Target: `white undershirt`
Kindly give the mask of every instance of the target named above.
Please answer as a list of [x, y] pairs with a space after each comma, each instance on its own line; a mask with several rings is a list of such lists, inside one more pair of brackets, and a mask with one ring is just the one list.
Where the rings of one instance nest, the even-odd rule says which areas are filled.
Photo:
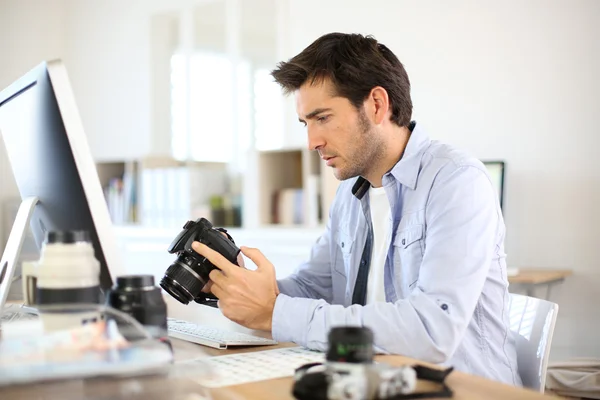
[[386, 301], [384, 282], [384, 269], [390, 241], [390, 232], [391, 208], [384, 187], [376, 188], [371, 187], [369, 190], [370, 210], [373, 229], [373, 248], [371, 262], [369, 272], [366, 299], [366, 304]]

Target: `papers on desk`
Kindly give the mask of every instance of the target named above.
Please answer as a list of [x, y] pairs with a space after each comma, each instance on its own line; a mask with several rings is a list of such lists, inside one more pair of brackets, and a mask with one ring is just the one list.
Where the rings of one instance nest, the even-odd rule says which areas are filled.
[[299, 347], [292, 347], [279, 349], [236, 354], [189, 360], [178, 363], [180, 367], [186, 364], [202, 363], [210, 373], [193, 377], [193, 379], [205, 387], [212, 388], [227, 386], [285, 377], [293, 376], [296, 368], [311, 362], [323, 362], [326, 354], [309, 350]]
[[[167, 345], [156, 340], [145, 339], [137, 341], [128, 341], [120, 334], [114, 320], [100, 321], [73, 328], [27, 336], [3, 335], [0, 345], [0, 386], [52, 380], [71, 379], [105, 376], [125, 376], [152, 374], [165, 370], [171, 365], [173, 355]], [[40, 319], [16, 322], [21, 328], [9, 327], [9, 331], [14, 333], [26, 327], [41, 323]], [[8, 325], [3, 325], [5, 331]]]

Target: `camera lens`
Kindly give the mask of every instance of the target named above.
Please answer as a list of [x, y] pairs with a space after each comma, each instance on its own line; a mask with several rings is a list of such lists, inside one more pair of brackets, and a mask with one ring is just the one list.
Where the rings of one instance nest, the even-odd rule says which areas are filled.
[[187, 304], [200, 295], [202, 289], [209, 279], [208, 275], [215, 267], [203, 257], [204, 262], [200, 262], [195, 258], [185, 253], [183, 253], [170, 265], [160, 283], [160, 286], [173, 297], [183, 304]]
[[156, 337], [163, 337], [167, 328], [167, 307], [162, 296], [161, 290], [155, 284], [153, 275], [129, 275], [117, 277], [115, 284], [108, 293], [107, 300], [108, 305], [118, 310], [130, 315], [143, 325]]
[[372, 330], [366, 327], [335, 327], [330, 330], [328, 338], [329, 342], [328, 350], [326, 356], [327, 361], [332, 362], [361, 363], [371, 363], [373, 360], [373, 334]]

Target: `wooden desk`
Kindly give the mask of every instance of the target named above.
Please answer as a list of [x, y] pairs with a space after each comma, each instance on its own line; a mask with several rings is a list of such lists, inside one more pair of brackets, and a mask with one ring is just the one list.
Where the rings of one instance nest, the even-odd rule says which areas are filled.
[[551, 290], [552, 286], [563, 282], [566, 277], [572, 275], [572, 270], [564, 270], [542, 269], [527, 268], [523, 269], [520, 269], [516, 275], [508, 276], [509, 283], [525, 287], [527, 295], [530, 296], [535, 297], [535, 289], [540, 286], [546, 286], [546, 300], [550, 299]]
[[[492, 400], [509, 399], [538, 400], [557, 398], [556, 396], [545, 395], [525, 389], [517, 388], [459, 372], [454, 371], [447, 377], [447, 384], [454, 392], [453, 400], [474, 400], [487, 399]], [[221, 389], [210, 391], [215, 400], [225, 400], [230, 398], [259, 399], [293, 400], [291, 389], [294, 380], [290, 377], [229, 387], [221, 397]], [[404, 356], [376, 356], [376, 361], [387, 363], [394, 366], [421, 364], [432, 366]], [[431, 382], [419, 381], [417, 390], [422, 391], [436, 389]], [[218, 350], [211, 349], [207, 351], [211, 354], [223, 354]], [[270, 349], [294, 344], [284, 344], [276, 346], [269, 346]], [[253, 351], [256, 349], [247, 349], [243, 351]], [[188, 347], [186, 343], [182, 349]]]
[[[207, 398], [201, 395], [209, 393], [211, 400], [235, 400], [246, 399], [269, 400], [288, 400], [293, 399], [291, 392], [293, 382], [292, 377], [264, 381], [208, 390], [195, 381], [193, 374], [182, 374], [176, 363], [174, 374], [113, 379], [105, 378], [44, 383], [0, 388], [0, 399], [5, 400], [46, 400], [54, 399], [69, 400], [73, 399], [150, 400], [203, 400]], [[557, 398], [532, 391], [506, 385], [456, 371], [454, 371], [447, 377], [447, 384], [454, 392], [454, 400], [503, 399], [539, 400]], [[235, 330], [243, 332], [248, 330], [226, 319], [219, 310], [195, 304], [184, 306], [165, 296], [169, 309], [169, 314], [176, 318], [184, 318], [195, 323], [209, 323], [216, 327]], [[172, 338], [176, 361], [183, 361], [204, 356], [214, 356], [245, 352], [250, 352], [284, 347], [295, 346], [291, 343], [284, 343], [274, 346], [264, 346], [223, 350], [219, 350]], [[377, 361], [398, 366], [408, 364], [412, 365], [420, 362], [409, 358], [400, 356], [376, 356]], [[430, 382], [419, 382], [418, 391], [430, 390]], [[269, 337], [268, 333], [249, 332]]]
[[[294, 400], [291, 391], [293, 381], [291, 377], [208, 390], [194, 381], [192, 377], [178, 376], [155, 376], [151, 377], [110, 379], [94, 379], [30, 385], [0, 389], [0, 399], [55, 399], [68, 400], [75, 399], [160, 400], [164, 399], [175, 400], [200, 400], [208, 393], [213, 400], [228, 400], [249, 399], [266, 400], [270, 399], [283, 400]], [[539, 393], [506, 385], [459, 372], [454, 371], [447, 377], [447, 384], [454, 392], [454, 400], [507, 399], [538, 400], [557, 398], [556, 396], [543, 395]], [[291, 346], [291, 344], [234, 350], [215, 350], [175, 339], [173, 341], [177, 361], [196, 357], [200, 354], [221, 355], [237, 352], [247, 352]], [[377, 356], [378, 361], [395, 365], [416, 364], [415, 360], [400, 356]], [[430, 382], [419, 382], [418, 391], [430, 390]]]

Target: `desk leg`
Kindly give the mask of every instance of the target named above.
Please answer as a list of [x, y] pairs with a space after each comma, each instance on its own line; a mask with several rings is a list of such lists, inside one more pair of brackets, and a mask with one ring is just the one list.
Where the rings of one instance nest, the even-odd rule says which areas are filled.
[[552, 283], [548, 283], [546, 293], [546, 300], [550, 301], [549, 300], [551, 295]]
[[529, 284], [528, 286], [527, 284], [526, 292], [527, 296], [531, 297], [535, 297], [535, 284]]
[[546, 300], [550, 301], [551, 290], [554, 285], [561, 283], [565, 280], [563, 279], [558, 279], [547, 283]]

